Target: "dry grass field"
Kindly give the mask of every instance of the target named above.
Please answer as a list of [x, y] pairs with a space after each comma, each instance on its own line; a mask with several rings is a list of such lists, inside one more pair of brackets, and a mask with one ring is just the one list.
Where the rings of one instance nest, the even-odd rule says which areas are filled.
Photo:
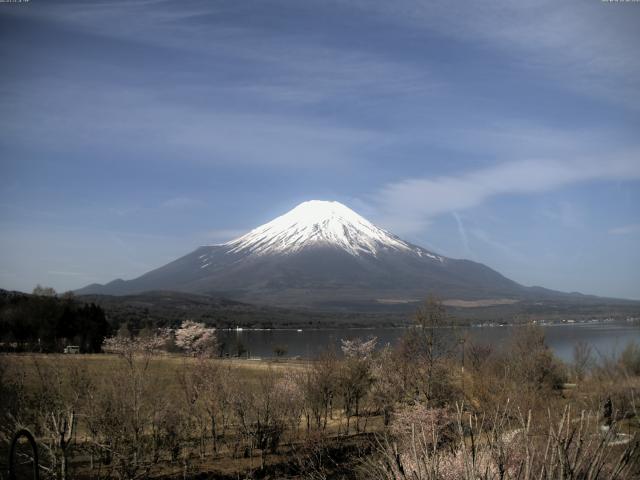
[[[99, 406], [87, 398], [74, 404], [74, 388], [79, 374], [84, 382], [90, 383], [92, 392], [87, 397], [101, 397], [115, 384], [119, 385], [118, 396], [135, 395], [132, 390], [140, 388], [139, 397], [131, 399], [121, 398], [125, 403], [123, 412], [138, 401], [141, 414], [146, 416], [140, 431], [140, 436], [150, 436], [162, 421], [155, 421], [153, 417], [163, 416], [172, 417], [177, 410], [183, 418], [175, 421], [180, 432], [180, 454], [172, 458], [172, 453], [167, 450], [158, 459], [140, 467], [144, 472], [135, 474], [153, 478], [180, 478], [197, 474], [212, 478], [236, 478], [261, 472], [261, 477], [284, 476], [294, 478], [301, 473], [308, 458], [308, 449], [317, 439], [301, 434], [307, 428], [304, 414], [299, 407], [288, 402], [301, 400], [272, 397], [271, 413], [262, 411], [261, 397], [266, 397], [274, 387], [278, 388], [284, 378], [303, 378], [312, 368], [313, 362], [296, 360], [204, 359], [172, 354], [157, 354], [136, 358], [132, 369], [121, 355], [113, 354], [96, 354], [76, 355], [24, 353], [0, 355], [3, 378], [18, 387], [23, 421], [36, 435], [38, 442], [47, 443], [49, 433], [37, 425], [45, 420], [39, 410], [50, 410], [37, 400], [45, 394], [52, 409], [45, 414], [59, 415], [55, 409], [77, 410], [72, 442], [68, 451], [67, 478], [110, 478], [121, 473], [109, 468], [95, 469], [91, 467], [95, 462], [91, 455], [94, 427], [88, 417], [102, 415], [95, 410], [110, 407]], [[211, 435], [203, 421], [203, 415], [207, 416], [205, 398], [193, 399], [206, 393], [195, 393], [196, 376], [205, 368], [209, 371], [224, 372], [224, 381], [217, 386], [224, 389], [226, 398], [216, 398], [218, 411], [212, 414], [220, 422], [227, 422], [222, 433], [218, 432], [215, 452], [207, 442], [201, 449], [199, 442], [205, 443], [202, 437]], [[327, 449], [339, 449], [338, 456], [360, 449], [367, 440], [351, 428], [351, 435], [345, 435], [345, 417], [339, 408], [333, 408], [322, 429], [322, 443], [329, 442]], [[289, 423], [278, 435], [277, 446], [254, 448], [256, 432], [239, 424], [246, 422], [254, 424], [261, 421]], [[371, 415], [362, 425], [362, 430], [370, 433], [383, 427], [380, 415]], [[0, 446], [0, 479], [7, 473], [8, 444], [5, 439]], [[249, 419], [255, 412], [241, 412], [242, 419], [223, 418], [235, 416], [237, 408], [255, 408], [257, 417]], [[283, 410], [290, 406], [295, 410], [295, 421], [283, 420], [290, 413]], [[128, 436], [126, 427], [112, 433]], [[48, 452], [44, 448], [39, 457], [46, 460]], [[287, 405], [274, 405], [279, 402]]]
[[[102, 377], [123, 361], [117, 354], [83, 354], [79, 355], [24, 353], [22, 354], [8, 354], [2, 355], [3, 361], [9, 372], [20, 372], [26, 374], [25, 380], [28, 385], [36, 381], [37, 375], [36, 365], [43, 362], [54, 362], [63, 367], [79, 364], [86, 368], [88, 373], [97, 378]], [[241, 358], [227, 358], [223, 359], [210, 359], [209, 362], [232, 369], [245, 380], [257, 380], [264, 371], [273, 371], [279, 373], [291, 371], [302, 371], [308, 368], [311, 362], [302, 360], [277, 359], [257, 360]], [[149, 358], [149, 374], [168, 388], [177, 388], [177, 372], [181, 369], [196, 364], [199, 359], [179, 354], [155, 354]]]

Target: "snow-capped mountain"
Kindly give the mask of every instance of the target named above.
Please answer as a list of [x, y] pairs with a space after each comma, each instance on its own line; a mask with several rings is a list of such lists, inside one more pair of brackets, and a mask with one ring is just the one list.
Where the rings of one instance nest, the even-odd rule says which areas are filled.
[[[335, 246], [354, 256], [365, 255], [376, 256], [379, 251], [412, 252], [421, 256], [425, 250], [413, 246], [384, 230], [379, 228], [341, 203], [333, 201], [311, 200], [300, 204], [285, 214], [253, 230], [241, 237], [224, 244], [228, 248], [230, 253], [269, 254], [293, 254], [309, 247], [326, 246]], [[435, 259], [443, 259], [429, 253]]]
[[169, 290], [193, 293], [223, 295], [236, 300], [274, 305], [331, 308], [366, 308], [372, 306], [418, 302], [432, 292], [446, 298], [466, 300], [487, 299], [514, 299], [529, 295], [531, 290], [506, 278], [488, 267], [475, 262], [448, 258], [407, 242], [373, 224], [349, 208], [337, 202], [313, 200], [300, 204], [288, 212], [234, 240], [220, 245], [204, 246], [164, 266], [129, 281], [116, 280], [105, 285], [94, 284], [77, 291], [82, 294], [130, 294], [153, 290]]

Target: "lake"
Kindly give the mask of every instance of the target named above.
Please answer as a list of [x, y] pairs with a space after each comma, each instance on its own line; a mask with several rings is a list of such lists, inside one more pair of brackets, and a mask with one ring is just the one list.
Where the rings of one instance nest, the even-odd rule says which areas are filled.
[[[341, 339], [374, 336], [378, 338], [378, 345], [394, 344], [405, 333], [406, 328], [368, 328], [349, 329], [332, 328], [300, 331], [294, 330], [218, 330], [219, 339], [227, 345], [230, 352], [236, 352], [238, 343], [242, 344], [253, 357], [274, 357], [274, 348], [279, 347], [286, 349], [286, 357], [297, 356], [310, 359], [329, 346], [333, 346], [339, 350]], [[548, 325], [541, 326], [545, 333], [547, 343], [557, 356], [569, 363], [572, 359], [574, 345], [579, 341], [586, 341], [591, 345], [596, 356], [608, 356], [620, 353], [631, 340], [640, 344], [640, 324], [625, 322], [600, 322], [596, 323], [583, 323]], [[457, 327], [458, 334], [466, 331], [471, 339], [498, 347], [508, 341], [511, 334], [519, 326], [495, 326], [491, 327]], [[442, 329], [444, 335], [454, 335], [452, 329]]]

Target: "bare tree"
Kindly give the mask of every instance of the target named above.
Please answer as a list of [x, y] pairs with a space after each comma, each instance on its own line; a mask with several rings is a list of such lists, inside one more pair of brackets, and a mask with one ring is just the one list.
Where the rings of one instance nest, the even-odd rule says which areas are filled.
[[304, 401], [304, 414], [306, 418], [307, 429], [308, 433], [313, 423], [315, 428], [325, 430], [327, 426], [328, 420], [332, 413], [333, 402], [338, 387], [337, 380], [338, 361], [335, 352], [331, 350], [327, 350], [320, 355], [316, 360], [312, 362], [310, 368], [306, 370], [296, 378], [303, 393]]
[[206, 449], [206, 439], [209, 428], [209, 413], [205, 407], [207, 388], [206, 390], [205, 379], [200, 375], [202, 368], [196, 368], [190, 363], [184, 361], [176, 373], [181, 393], [181, 400], [182, 410], [190, 431], [196, 433], [197, 437], [198, 452], [201, 458], [205, 457]]
[[395, 351], [388, 346], [381, 351], [379, 356], [374, 360], [371, 373], [373, 380], [371, 391], [371, 395], [373, 404], [383, 417], [383, 422], [386, 427], [389, 423], [395, 406], [404, 398], [404, 388], [402, 377], [399, 373], [402, 369], [398, 360], [398, 356]]
[[619, 364], [622, 369], [629, 374], [639, 376], [640, 374], [640, 345], [634, 341], [630, 341], [620, 355], [619, 360]]
[[52, 287], [41, 286], [40, 284], [36, 284], [38, 285], [33, 289], [32, 294], [34, 295], [41, 296], [54, 297], [58, 294], [57, 293]]
[[180, 433], [183, 429], [182, 410], [176, 408], [167, 397], [167, 390], [155, 380], [150, 371], [151, 360], [156, 352], [165, 345], [169, 332], [161, 331], [155, 335], [145, 338], [114, 337], [105, 340], [103, 350], [117, 354], [121, 361], [112, 368], [107, 379], [103, 377], [99, 392], [92, 398], [93, 414], [88, 417], [88, 429], [92, 434], [92, 442], [95, 452], [100, 455], [104, 463], [121, 478], [133, 479], [146, 476], [161, 456], [161, 450], [170, 445], [180, 445]]
[[282, 357], [287, 354], [287, 347], [283, 345], [277, 345], [273, 347], [273, 352], [278, 358]]
[[473, 342], [469, 342], [466, 346], [465, 350], [466, 354], [465, 357], [466, 361], [466, 365], [470, 368], [472, 372], [476, 373], [480, 372], [490, 359], [494, 352], [493, 347], [488, 344], [484, 344]]
[[590, 344], [584, 341], [579, 341], [574, 345], [573, 354], [573, 369], [575, 377], [578, 381], [582, 381], [588, 372], [593, 366], [593, 350]]
[[68, 460], [70, 448], [74, 441], [78, 417], [81, 410], [83, 402], [93, 388], [85, 367], [78, 360], [66, 359], [63, 365], [61, 359], [53, 357], [44, 361], [38, 359], [34, 360], [34, 365], [37, 376], [37, 383], [35, 395], [35, 405], [37, 433], [43, 440], [42, 444], [45, 448], [50, 460], [50, 467], [56, 478], [64, 480], [69, 478]]
[[5, 355], [0, 355], [0, 442], [8, 445], [12, 437], [19, 428], [27, 423], [29, 414], [29, 410], [26, 405], [25, 374], [24, 369], [11, 368]]
[[365, 396], [369, 391], [373, 382], [372, 369], [372, 356], [378, 339], [374, 337], [367, 340], [357, 338], [353, 340], [342, 340], [342, 349], [345, 356], [339, 371], [339, 388], [342, 396], [344, 411], [347, 420], [346, 433], [349, 434], [350, 420], [351, 416], [355, 416], [356, 422], [356, 432], [359, 432], [360, 426], [359, 418], [361, 411], [361, 404]]
[[456, 347], [456, 343], [451, 335], [447, 336], [443, 329], [451, 325], [451, 321], [440, 299], [432, 295], [427, 300], [424, 305], [417, 310], [414, 318], [415, 326], [408, 333], [408, 337], [404, 340], [407, 344], [407, 352], [413, 356], [412, 362], [417, 365], [422, 372], [413, 375], [423, 378], [423, 385], [417, 384], [417, 394], [423, 394], [427, 402], [431, 402], [434, 397], [434, 388], [437, 378], [437, 360], [452, 353]]
[[[267, 451], [276, 452], [285, 431], [291, 423], [291, 400], [290, 396], [292, 385], [285, 381], [271, 369], [261, 375], [255, 388], [247, 388], [247, 385], [236, 382], [232, 398], [235, 412], [238, 420], [240, 431], [245, 441], [245, 452], [246, 456], [252, 457], [254, 449], [259, 449], [261, 457], [261, 465], [264, 466], [264, 456]], [[300, 410], [295, 407], [294, 412]]]

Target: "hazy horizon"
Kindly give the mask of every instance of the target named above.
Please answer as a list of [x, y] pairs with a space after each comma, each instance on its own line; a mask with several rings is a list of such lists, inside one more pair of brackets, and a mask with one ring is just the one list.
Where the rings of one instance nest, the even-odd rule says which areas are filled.
[[229, 241], [310, 199], [338, 200], [382, 228], [439, 254], [481, 262], [519, 283], [564, 291], [640, 300], [640, 55], [640, 4], [617, 2], [477, 2], [467, 5], [442, 2], [337, 2], [214, 2], [121, 1], [90, 3], [67, 1], [0, 3], [0, 48], [4, 69], [0, 82], [0, 289], [31, 291], [37, 283], [63, 291], [120, 278], [131, 279], [186, 254], [198, 246]]

